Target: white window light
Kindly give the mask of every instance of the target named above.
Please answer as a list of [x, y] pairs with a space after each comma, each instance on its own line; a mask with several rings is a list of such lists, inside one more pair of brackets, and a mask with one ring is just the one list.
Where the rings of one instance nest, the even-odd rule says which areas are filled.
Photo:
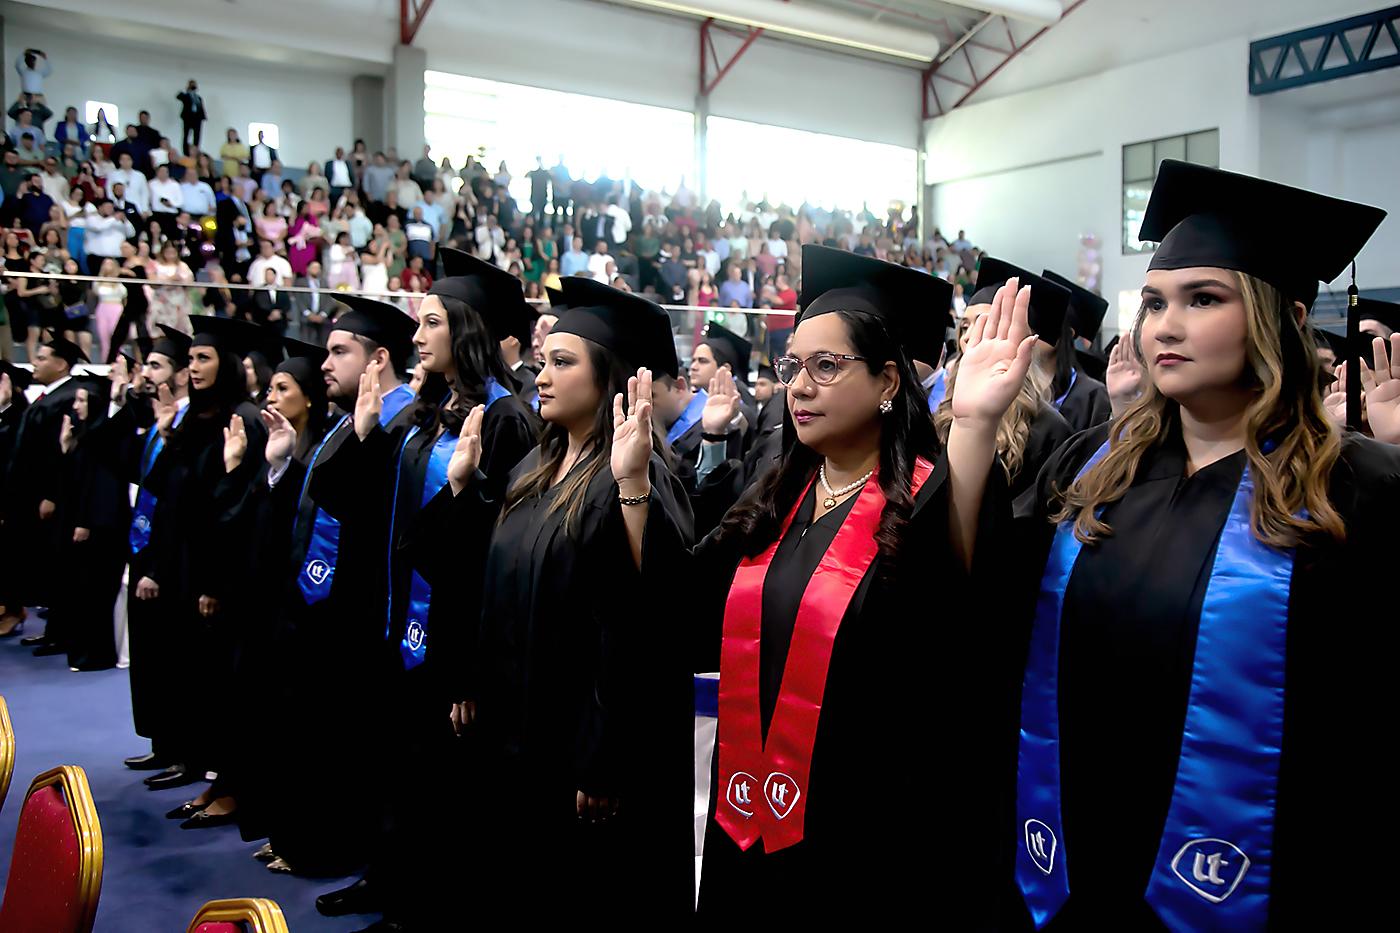
[[97, 122], [99, 109], [103, 112], [104, 118], [114, 127], [120, 127], [118, 106], [113, 103], [95, 100], [87, 100], [85, 104], [85, 123], [92, 124]]
[[271, 123], [261, 123], [255, 122], [248, 125], [248, 131], [247, 144], [251, 146], [257, 144], [259, 131], [263, 134], [263, 142], [270, 147], [275, 149], [280, 147], [280, 135], [278, 125]]

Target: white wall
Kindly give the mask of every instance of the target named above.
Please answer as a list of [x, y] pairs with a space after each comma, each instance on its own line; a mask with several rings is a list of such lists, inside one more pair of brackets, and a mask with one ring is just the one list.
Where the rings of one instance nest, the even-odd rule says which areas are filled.
[[146, 49], [118, 42], [105, 42], [98, 53], [90, 37], [7, 21], [5, 32], [5, 62], [11, 62], [26, 47], [42, 48], [55, 66], [46, 84], [46, 96], [59, 121], [65, 106], [78, 106], [81, 119], [84, 101], [91, 99], [109, 101], [119, 106], [121, 123], [135, 122], [138, 111], [145, 108], [152, 113], [152, 124], [179, 145], [180, 105], [174, 98], [191, 76], [197, 79], [211, 116], [204, 128], [203, 148], [216, 154], [228, 126], [236, 126], [246, 142], [249, 122], [277, 123], [281, 134], [280, 154], [286, 166], [304, 169], [311, 160], [321, 161], [332, 155], [335, 146], [350, 143], [352, 119], [351, 76], [283, 67], [243, 65], [198, 54]]

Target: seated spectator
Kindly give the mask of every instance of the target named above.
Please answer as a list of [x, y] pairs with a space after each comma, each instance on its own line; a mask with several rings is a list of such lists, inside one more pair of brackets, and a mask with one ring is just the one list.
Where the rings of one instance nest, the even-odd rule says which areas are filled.
[[[288, 227], [286, 220], [278, 213], [276, 203], [268, 200], [263, 206], [261, 213], [255, 217], [255, 229], [260, 243], [271, 243], [274, 252], [281, 253], [285, 252], [285, 239]], [[252, 275], [252, 281], [261, 281], [261, 276]]]
[[564, 253], [560, 260], [560, 275], [565, 276], [571, 276], [588, 269], [589, 263], [589, 256], [583, 249], [583, 239], [579, 237], [572, 237], [570, 249]]
[[323, 173], [321, 165], [315, 161], [308, 165], [307, 172], [298, 183], [299, 193], [303, 199], [309, 199], [312, 191], [318, 189], [329, 192], [330, 186], [329, 181]]
[[21, 138], [26, 135], [30, 136], [34, 139], [35, 148], [42, 149], [46, 140], [42, 127], [34, 122], [34, 115], [32, 111], [26, 108], [21, 108], [15, 115], [16, 125], [9, 130], [9, 137], [13, 144], [17, 146], [21, 145]]
[[148, 213], [150, 209], [149, 187], [145, 176], [134, 168], [133, 160], [129, 151], [123, 151], [117, 156], [118, 167], [115, 171], [109, 172], [106, 177], [107, 190], [110, 197], [116, 197], [115, 186], [119, 184], [123, 186], [123, 195], [125, 200], [130, 203], [142, 214]]
[[[600, 239], [595, 244], [595, 249], [593, 254], [588, 257], [588, 270], [594, 279], [605, 284], [610, 284], [612, 276], [616, 269], [615, 259], [609, 254], [607, 241]], [[609, 266], [612, 266], [612, 273], [609, 272]]]
[[215, 213], [215, 194], [209, 183], [203, 180], [195, 172], [188, 172], [180, 185], [183, 207], [195, 218], [201, 218]]
[[744, 269], [737, 263], [731, 261], [728, 271], [728, 279], [719, 287], [719, 304], [724, 307], [753, 308], [754, 296], [753, 290], [749, 282], [744, 280]]
[[276, 270], [279, 284], [286, 286], [291, 284], [294, 278], [290, 264], [286, 258], [275, 253], [272, 241], [264, 239], [258, 243], [258, 257], [253, 259], [248, 270], [248, 281], [253, 282], [265, 282], [265, 269], [271, 268]]
[[238, 166], [238, 176], [234, 182], [238, 197], [245, 203], [251, 202], [255, 194], [260, 191], [257, 182], [251, 175], [251, 168], [246, 162]]
[[376, 150], [371, 163], [364, 169], [363, 191], [373, 202], [383, 202], [389, 190], [395, 179], [395, 168], [387, 163], [384, 153]]
[[406, 160], [399, 164], [397, 173], [393, 188], [397, 192], [399, 205], [408, 206], [415, 205], [423, 201], [423, 192], [420, 186], [411, 176], [411, 164]]
[[405, 228], [408, 244], [408, 256], [413, 257], [418, 257], [429, 263], [434, 257], [435, 246], [437, 239], [437, 232], [432, 225], [424, 219], [423, 206], [419, 205], [413, 209], [413, 217]]
[[90, 142], [91, 136], [86, 127], [79, 121], [77, 108], [71, 106], [66, 108], [63, 122], [56, 126], [54, 132], [54, 138], [60, 145], [71, 143], [75, 146], [77, 153], [80, 157], [85, 157]]
[[258, 172], [258, 165], [253, 165], [254, 176], [259, 178], [259, 187], [269, 199], [275, 199], [283, 193], [282, 163], [274, 157], [269, 166], [263, 170], [260, 176]]

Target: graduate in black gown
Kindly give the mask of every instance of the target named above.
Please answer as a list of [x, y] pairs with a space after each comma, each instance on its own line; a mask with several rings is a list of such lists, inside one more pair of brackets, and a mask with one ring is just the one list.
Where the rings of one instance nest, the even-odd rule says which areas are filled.
[[83, 585], [60, 588], [53, 611], [65, 616], [69, 665], [75, 671], [105, 670], [115, 666], [117, 659], [114, 631], [114, 609], [129, 551], [128, 543], [131, 509], [127, 485], [112, 460], [101, 456], [104, 449], [96, 432], [107, 418], [110, 383], [102, 378], [85, 378], [75, 394], [72, 411], [60, 431], [60, 443], [63, 450], [63, 531], [66, 541], [64, 569]]
[[1073, 340], [1076, 369], [1101, 382], [1105, 381], [1108, 358], [1091, 349], [1110, 304], [1106, 299], [1076, 282], [1047, 269], [1041, 274], [1045, 280], [1061, 286], [1070, 292], [1070, 301], [1067, 315]]
[[[18, 367], [6, 360], [0, 360], [0, 505], [8, 501], [7, 485], [8, 469], [20, 423], [28, 406], [25, 390], [32, 384], [32, 372]], [[18, 637], [23, 634], [24, 613], [22, 606], [12, 609], [0, 603], [0, 638]], [[10, 538], [4, 523], [0, 521], [0, 544], [6, 556], [4, 568], [0, 568], [0, 579], [9, 579], [17, 567], [16, 550], [9, 544]]]
[[[50, 606], [60, 580], [56, 578], [63, 543], [57, 515], [62, 473], [59, 434], [63, 417], [68, 413], [78, 386], [73, 377], [73, 367], [88, 360], [77, 345], [59, 336], [39, 346], [33, 364], [33, 381], [43, 389], [23, 413], [17, 428], [5, 483], [4, 519], [7, 539], [17, 559], [2, 568], [5, 576], [0, 581], [0, 605], [22, 618], [25, 606]], [[61, 624], [46, 626], [44, 635], [25, 637], [21, 643], [34, 646], [37, 655], [63, 654], [66, 650]]]
[[[574, 276], [562, 283], [568, 307], [547, 336], [537, 384], [545, 428], [542, 442], [514, 471], [487, 557], [479, 643], [471, 673], [475, 712], [463, 729], [481, 747], [480, 785], [463, 800], [472, 825], [470, 871], [493, 897], [471, 904], [479, 918], [553, 918], [586, 925], [606, 917], [633, 916], [684, 921], [692, 907], [693, 855], [689, 777], [692, 754], [691, 684], [684, 662], [684, 633], [656, 610], [667, 601], [664, 586], [643, 589], [624, 527], [629, 489], [614, 481], [609, 459], [620, 416], [613, 403], [644, 366], [675, 379], [679, 368], [666, 312], [648, 300]], [[673, 535], [690, 540], [690, 514], [684, 491], [658, 456], [647, 461], [655, 521], [669, 523]], [[455, 498], [473, 494], [470, 483]]]
[[765, 362], [759, 366], [754, 389], [755, 401], [758, 407], [754, 429], [748, 436], [747, 450], [744, 455], [744, 484], [746, 488], [761, 479], [776, 463], [782, 451], [782, 443], [786, 406], [786, 390], [778, 380], [771, 364]]
[[[327, 357], [320, 367], [330, 400], [344, 413], [331, 420], [324, 439], [303, 463], [292, 454], [306, 445], [300, 435], [291, 443], [281, 422], [269, 433], [268, 509], [293, 516], [280, 591], [270, 598], [276, 618], [277, 718], [269, 742], [277, 771], [261, 782], [270, 845], [260, 854], [272, 867], [315, 875], [344, 874], [363, 866], [380, 828], [382, 807], [376, 799], [386, 757], [364, 754], [364, 736], [380, 734], [379, 684], [383, 676], [384, 610], [387, 601], [388, 487], [393, 480], [385, 464], [344, 484], [320, 485], [316, 477], [342, 444], [358, 442], [352, 417], [362, 378], [370, 362], [379, 364], [379, 423], [392, 434], [408, 429], [415, 395], [406, 384], [415, 323], [393, 305], [349, 294], [338, 297], [348, 307], [335, 317], [326, 337]], [[316, 775], [315, 805], [308, 805], [306, 785], [287, 775]], [[353, 913], [375, 905], [350, 903], [342, 912]], [[341, 715], [326, 716], [327, 702], [336, 703]]]
[[[1394, 609], [1381, 584], [1393, 571], [1395, 530], [1400, 519], [1400, 451], [1334, 428], [1320, 402], [1317, 353], [1304, 321], [1322, 280], [1338, 276], [1385, 216], [1383, 211], [1254, 178], [1169, 160], [1162, 164], [1143, 222], [1142, 236], [1161, 243], [1150, 262], [1132, 338], [1149, 373], [1142, 395], [1115, 421], [1079, 435], [1050, 461], [1041, 477], [1041, 513], [1058, 523], [1043, 574], [1025, 661], [1016, 819], [1005, 840], [1016, 847], [1017, 919], [1050, 930], [1257, 930], [1365, 928], [1389, 900], [1389, 838], [1383, 817], [1391, 787], [1389, 750], [1375, 730], [1390, 707], [1396, 639], [1388, 620]], [[1299, 219], [1332, 231], [1324, 243], [1281, 241], [1276, 232]]]
[[[938, 287], [917, 271], [810, 244], [803, 249], [803, 309], [787, 356], [774, 361], [793, 424], [781, 462], [677, 568], [662, 557], [642, 570], [686, 580], [698, 651], [692, 670], [720, 670], [717, 752], [699, 895], [699, 913], [713, 924], [808, 923], [848, 909], [891, 919], [915, 910], [962, 930], [990, 926], [989, 882], [972, 867], [994, 864], [1005, 850], [994, 838], [997, 787], [1010, 779], [1005, 755], [994, 756], [988, 726], [1000, 712], [983, 639], [1000, 637], [986, 627], [966, 624], [961, 597], [983, 535], [1010, 521], [1004, 474], [993, 462], [995, 427], [1031, 367], [1032, 350], [1023, 300], [1013, 314], [991, 313], [961, 362], [960, 413], [945, 448], [936, 437], [925, 394], [909, 356], [942, 341], [943, 317], [927, 313]], [[622, 463], [614, 453], [614, 471], [634, 484], [635, 454]], [[647, 546], [662, 551], [664, 526], [645, 528]], [[936, 824], [936, 840], [919, 828]]]
[[[171, 392], [162, 386], [155, 403], [156, 426], [165, 442], [143, 482], [167, 511], [170, 521], [153, 526], [158, 542], [155, 565], [147, 572], [180, 634], [180, 685], [175, 695], [180, 706], [176, 728], [184, 752], [186, 776], [217, 769], [228, 748], [229, 690], [210, 687], [231, 675], [241, 621], [248, 610], [246, 585], [252, 552], [251, 523], [242, 505], [248, 483], [262, 458], [266, 435], [256, 407], [247, 400], [242, 357], [251, 349], [265, 344], [266, 336], [258, 326], [231, 319], [203, 316], [196, 318], [189, 358], [190, 403], [177, 427], [178, 406]], [[237, 805], [231, 796], [224, 793], [182, 823], [182, 828], [203, 828], [218, 825], [216, 818], [230, 818]], [[231, 469], [225, 463], [225, 434], [236, 417], [246, 433], [247, 458]]]
[[758, 409], [748, 384], [753, 345], [741, 336], [714, 322], [704, 324], [699, 342], [694, 347], [688, 373], [692, 389], [696, 391], [708, 390], [710, 381], [720, 368], [728, 368], [733, 375], [741, 397], [741, 410], [747, 430], [754, 425]]

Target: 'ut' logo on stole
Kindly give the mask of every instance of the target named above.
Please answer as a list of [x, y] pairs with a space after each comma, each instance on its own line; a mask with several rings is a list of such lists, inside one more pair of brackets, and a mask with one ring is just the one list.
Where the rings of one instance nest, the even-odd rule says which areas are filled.
[[415, 651], [423, 645], [425, 638], [425, 631], [423, 627], [417, 620], [412, 620], [407, 627], [406, 635], [407, 641], [410, 648]]
[[747, 819], [753, 817], [752, 802], [752, 794], [758, 783], [754, 777], [746, 772], [739, 771], [734, 773], [730, 780], [726, 793], [726, 802]]
[[1033, 862], [1044, 874], [1049, 875], [1053, 872], [1057, 840], [1055, 834], [1048, 825], [1038, 820], [1031, 819], [1026, 821], [1024, 829], [1026, 849]]
[[1189, 841], [1178, 851], [1171, 863], [1172, 872], [1194, 892], [1211, 903], [1221, 903], [1233, 893], [1243, 879], [1251, 863], [1247, 855], [1237, 846], [1223, 839], [1202, 838]]
[[789, 815], [801, 795], [797, 782], [790, 775], [780, 772], [773, 772], [767, 778], [764, 784], [765, 799], [774, 814], [780, 821]]
[[305, 569], [306, 574], [313, 584], [318, 585], [322, 584], [331, 573], [331, 568], [323, 561], [318, 559], [310, 562]]

